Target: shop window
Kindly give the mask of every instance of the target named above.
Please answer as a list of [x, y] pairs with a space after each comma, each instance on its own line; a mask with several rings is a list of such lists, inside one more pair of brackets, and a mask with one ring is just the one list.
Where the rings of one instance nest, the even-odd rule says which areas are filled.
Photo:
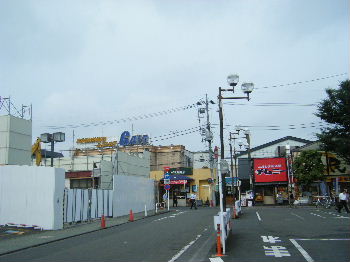
[[265, 187], [264, 190], [264, 196], [274, 196], [274, 192], [273, 187]]

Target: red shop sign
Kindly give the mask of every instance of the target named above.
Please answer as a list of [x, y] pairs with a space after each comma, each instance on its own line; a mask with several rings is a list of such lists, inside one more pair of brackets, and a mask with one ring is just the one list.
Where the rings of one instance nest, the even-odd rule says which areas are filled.
[[254, 170], [255, 182], [259, 183], [260, 182], [287, 182], [288, 180], [287, 174], [286, 159], [284, 158], [262, 158], [260, 159], [254, 159]]

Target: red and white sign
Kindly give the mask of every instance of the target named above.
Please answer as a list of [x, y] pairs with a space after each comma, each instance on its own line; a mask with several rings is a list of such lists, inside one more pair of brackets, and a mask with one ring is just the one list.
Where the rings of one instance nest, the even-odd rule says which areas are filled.
[[170, 184], [187, 184], [187, 180], [172, 180], [171, 179]]
[[255, 182], [259, 183], [260, 182], [286, 182], [288, 181], [287, 172], [286, 159], [284, 158], [262, 158], [260, 159], [254, 159], [254, 168]]

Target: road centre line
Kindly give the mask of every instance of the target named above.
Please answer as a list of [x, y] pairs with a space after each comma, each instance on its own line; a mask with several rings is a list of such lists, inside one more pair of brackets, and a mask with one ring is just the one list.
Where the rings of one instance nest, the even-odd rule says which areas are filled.
[[306, 220], [304, 218], [292, 212], [290, 213], [293, 215], [294, 215], [303, 220]]
[[173, 262], [177, 260], [184, 252], [198, 240], [201, 236], [202, 235], [197, 235], [196, 239], [192, 241], [178, 252], [175, 256], [173, 256], [171, 260], [167, 261], [169, 262]]
[[258, 212], [256, 212], [256, 214], [258, 218], [259, 221], [263, 221], [262, 220]]
[[314, 262], [314, 261], [306, 251], [297, 243], [295, 239], [289, 239], [299, 251], [303, 256], [306, 260], [306, 261], [310, 262]]

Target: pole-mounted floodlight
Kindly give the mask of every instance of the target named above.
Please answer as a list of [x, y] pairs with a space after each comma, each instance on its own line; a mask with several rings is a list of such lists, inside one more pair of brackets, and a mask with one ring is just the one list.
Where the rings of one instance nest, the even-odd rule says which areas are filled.
[[65, 140], [65, 133], [61, 132], [56, 132], [52, 134], [48, 133], [44, 133], [40, 135], [41, 141], [44, 143], [51, 143], [51, 167], [53, 167], [53, 161], [54, 147], [54, 143], [57, 142], [64, 142]]

